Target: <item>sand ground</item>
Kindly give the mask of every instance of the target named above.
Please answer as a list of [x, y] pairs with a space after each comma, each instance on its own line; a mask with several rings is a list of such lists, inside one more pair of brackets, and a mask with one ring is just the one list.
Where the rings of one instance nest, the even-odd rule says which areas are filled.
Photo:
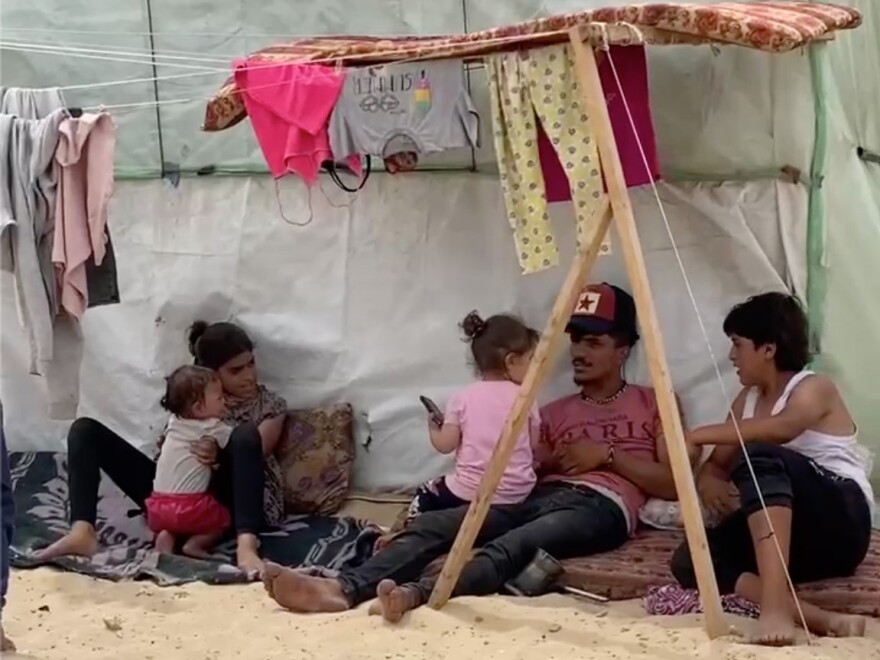
[[[345, 614], [297, 616], [283, 611], [265, 597], [260, 585], [218, 587], [199, 584], [178, 588], [160, 588], [148, 583], [112, 583], [43, 568], [14, 574], [4, 618], [8, 634], [18, 645], [20, 658], [79, 660], [118, 658], [144, 660], [216, 660], [228, 658], [304, 660], [411, 660], [451, 658], [458, 660], [501, 658], [506, 660], [631, 659], [688, 660], [692, 658], [750, 660], [779, 659], [880, 660], [880, 622], [871, 621], [868, 639], [824, 640], [790, 649], [761, 649], [737, 643], [733, 638], [709, 642], [702, 631], [698, 617], [655, 618], [645, 616], [638, 602], [602, 607], [559, 595], [530, 600], [497, 597], [458, 599], [439, 612], [421, 608], [395, 627], [367, 614], [366, 606]], [[731, 619], [744, 630], [750, 623]]]

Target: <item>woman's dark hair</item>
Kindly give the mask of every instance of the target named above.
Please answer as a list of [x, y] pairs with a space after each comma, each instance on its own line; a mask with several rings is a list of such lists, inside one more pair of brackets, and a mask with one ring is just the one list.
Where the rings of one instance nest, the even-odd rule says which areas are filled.
[[196, 321], [190, 328], [188, 334], [189, 349], [197, 366], [205, 367], [216, 371], [232, 359], [243, 353], [254, 350], [253, 343], [245, 331], [235, 324], [227, 322], [222, 322], [210, 324], [204, 321]]
[[207, 386], [218, 378], [215, 371], [205, 367], [188, 365], [177, 368], [166, 380], [166, 392], [160, 402], [163, 408], [174, 415], [185, 417], [191, 414], [193, 406], [203, 400]]
[[506, 367], [505, 360], [509, 354], [524, 355], [535, 347], [539, 339], [539, 333], [526, 325], [518, 318], [508, 315], [494, 315], [483, 321], [478, 312], [474, 311], [466, 316], [460, 325], [470, 345], [475, 365], [480, 373], [504, 372]]
[[777, 369], [781, 371], [801, 371], [808, 364], [810, 357], [809, 325], [803, 306], [795, 296], [777, 292], [773, 292], [754, 296], [732, 308], [725, 319], [723, 329], [726, 335], [735, 335], [751, 340], [756, 347], [772, 344], [776, 346], [774, 359]]

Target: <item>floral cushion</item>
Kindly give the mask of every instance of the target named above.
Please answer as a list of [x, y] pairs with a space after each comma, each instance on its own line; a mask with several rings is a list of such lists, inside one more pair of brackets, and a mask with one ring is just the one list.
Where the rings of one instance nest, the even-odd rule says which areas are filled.
[[288, 513], [333, 514], [341, 508], [348, 493], [351, 481], [354, 458], [354, 445], [352, 429], [353, 412], [349, 404], [302, 411], [289, 411], [277, 453], [283, 480], [285, 505]]

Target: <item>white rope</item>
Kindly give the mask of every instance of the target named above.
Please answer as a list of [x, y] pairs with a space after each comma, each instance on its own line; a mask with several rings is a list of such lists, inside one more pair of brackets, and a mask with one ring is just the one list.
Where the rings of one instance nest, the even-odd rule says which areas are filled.
[[712, 347], [711, 340], [688, 276], [667, 215], [656, 184], [624, 90], [614, 63], [611, 48], [606, 53], [634, 137], [660, 213], [670, 240], [677, 264], [682, 276], [690, 302], [697, 317], [699, 327], [708, 352], [732, 422], [747, 466], [752, 479], [778, 555], [800, 619], [807, 636], [808, 644], [810, 641], [810, 632], [782, 549], [777, 536], [758, 482], [757, 477], [746, 447], [744, 439], [719, 367], [717, 357]]
[[133, 79], [123, 79], [94, 83], [64, 86], [56, 88], [61, 91], [92, 89], [130, 84], [156, 82], [208, 75], [217, 75], [217, 72], [209, 72], [198, 71], [194, 72]]
[[114, 36], [154, 36], [171, 38], [176, 37], [199, 37], [212, 38], [219, 37], [229, 39], [253, 39], [266, 38], [289, 39], [316, 38], [328, 35], [306, 35], [287, 33], [243, 33], [239, 34], [228, 32], [178, 32], [156, 31], [111, 31], [89, 30], [57, 29], [25, 27], [18, 27], [3, 25], [3, 32], [15, 32], [57, 34], [91, 35]]
[[[110, 55], [129, 57], [139, 57], [151, 61], [154, 57], [169, 60], [180, 60], [188, 62], [204, 62], [228, 65], [230, 58], [206, 57], [195, 52], [183, 54], [168, 54], [160, 49], [153, 50], [147, 49], [127, 49], [97, 44], [69, 44], [61, 42], [48, 43], [38, 42], [22, 42], [3, 38], [2, 43], [14, 47], [74, 53], [80, 52], [84, 53]], [[103, 46], [97, 49], [91, 46]]]
[[[198, 72], [136, 79], [123, 79], [90, 84], [74, 85], [58, 88], [64, 90], [98, 88], [107, 86], [174, 79], [202, 75], [214, 75], [220, 72], [230, 73], [228, 69], [215, 69], [210, 67], [190, 66], [183, 64], [170, 63], [165, 65], [170, 66], [200, 69]], [[106, 105], [91, 106], [82, 109], [102, 111], [114, 109], [135, 109], [186, 103], [197, 101], [203, 102], [213, 100], [215, 95], [205, 97], [197, 97]], [[306, 65], [321, 64], [333, 64], [339, 61], [339, 57], [326, 57], [299, 62], [282, 61], [272, 62], [254, 63], [248, 68], [257, 69], [286, 66], [295, 63]], [[409, 58], [395, 60], [392, 64], [403, 64], [423, 60], [435, 51], [440, 51], [449, 47], [445, 43], [421, 48], [421, 52]], [[529, 39], [531, 35], [518, 35], [513, 37], [502, 37], [480, 42], [488, 44], [507, 44]], [[78, 53], [69, 53], [74, 57], [86, 57], [113, 61], [130, 62], [131, 60]], [[373, 57], [372, 53], [358, 53], [342, 58], [350, 62]], [[19, 50], [61, 56], [69, 54], [60, 50], [48, 51], [14, 48], [10, 50]], [[287, 81], [264, 84], [247, 88], [255, 90], [286, 85]], [[148, 65], [152, 64], [151, 60], [136, 61], [136, 63]], [[0, 41], [0, 49], [9, 48]], [[157, 65], [164, 64], [157, 61]]]
[[[235, 58], [240, 57], [240, 52], [235, 54], [212, 52], [213, 57], [205, 57], [205, 49], [199, 50], [185, 50], [166, 48], [151, 48], [145, 45], [142, 49], [132, 45], [126, 46], [96, 42], [70, 41], [53, 39], [49, 41], [37, 41], [29, 38], [28, 42], [33, 43], [35, 47], [51, 46], [74, 47], [90, 49], [101, 48], [120, 54], [132, 53], [136, 55], [149, 57], [153, 54], [170, 56], [175, 55], [189, 56], [193, 59], [222, 63], [226, 63]], [[2, 40], [20, 45], [22, 40], [17, 37], [8, 37], [4, 35]]]
[[5, 50], [38, 54], [55, 55], [68, 57], [138, 64], [146, 66], [162, 66], [216, 72], [228, 71], [228, 69], [172, 62], [155, 61], [151, 58], [139, 59], [112, 57], [60, 49], [20, 47], [9, 45], [5, 42], [0, 42], [0, 50]]

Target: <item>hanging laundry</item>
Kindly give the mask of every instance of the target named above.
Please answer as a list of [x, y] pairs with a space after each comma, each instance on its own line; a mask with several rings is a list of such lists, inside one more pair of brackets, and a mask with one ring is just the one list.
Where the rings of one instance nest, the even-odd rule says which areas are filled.
[[121, 298], [119, 289], [115, 254], [109, 229], [105, 229], [105, 256], [100, 265], [96, 265], [93, 258], [86, 261], [86, 275], [88, 294], [88, 308], [120, 303]]
[[[265, 63], [244, 59], [233, 62], [235, 82], [242, 95], [254, 132], [270, 171], [276, 179], [290, 172], [299, 174], [309, 186], [314, 185], [323, 162], [334, 159], [330, 146], [327, 130], [328, 121], [342, 89], [345, 78], [344, 72], [326, 66], [302, 64], [279, 64], [269, 66]], [[346, 163], [359, 177], [362, 171], [359, 156], [348, 152]]]
[[[601, 51], [597, 53], [598, 67], [613, 131], [627, 186], [636, 187], [660, 179], [653, 122], [650, 108], [647, 64], [645, 48], [638, 46], [612, 46], [608, 54]], [[571, 197], [564, 169], [554, 153], [547, 136], [539, 132], [539, 148], [548, 202], [570, 201]], [[638, 142], [644, 150], [648, 165], [647, 171]], [[627, 105], [632, 118], [632, 124], [627, 113]], [[613, 58], [614, 65], [613, 69], [608, 57]], [[631, 125], [635, 124], [636, 135]]]
[[[106, 234], [107, 206], [113, 190], [113, 171], [116, 136], [114, 123], [108, 114], [85, 114], [78, 118], [68, 118], [61, 122], [55, 157], [59, 170], [55, 216], [55, 230], [52, 257], [59, 277], [62, 307], [78, 321], [89, 305], [88, 264], [91, 260], [96, 268], [100, 268], [106, 256]], [[93, 275], [110, 281], [92, 282], [92, 289], [115, 287], [116, 273], [94, 270]]]
[[559, 255], [549, 218], [538, 143], [537, 117], [566, 173], [571, 196], [574, 201], [578, 240], [580, 244], [590, 239], [600, 219], [599, 214], [605, 207], [601, 170], [590, 119], [581, 106], [571, 50], [566, 44], [530, 51], [506, 53], [486, 58], [494, 125], [493, 135], [508, 219], [513, 230], [519, 261], [524, 273], [533, 273], [558, 264]]
[[[444, 61], [397, 64], [348, 70], [345, 85], [330, 119], [330, 144], [336, 158], [361, 153], [383, 157], [392, 172], [413, 170], [419, 155], [455, 148], [477, 146], [479, 138], [479, 116], [467, 91], [463, 69], [459, 61]], [[407, 154], [396, 158], [395, 154]]]
[[57, 88], [35, 89], [0, 87], [0, 113], [15, 116], [22, 119], [44, 119], [57, 110], [64, 108], [66, 104], [62, 92]]
[[[45, 119], [55, 112], [65, 108], [65, 100], [59, 88], [38, 89], [16, 88], [0, 88], [0, 113], [14, 116], [20, 119], [35, 120]], [[50, 217], [44, 231], [37, 237], [38, 243], [37, 249], [41, 275], [48, 295], [51, 313], [53, 317], [59, 312], [59, 302], [54, 269], [51, 263], [51, 254], [52, 246], [51, 239], [54, 228], [54, 217]], [[19, 317], [24, 318], [24, 311], [19, 307]], [[47, 199], [46, 203], [51, 205], [52, 201]]]
[[29, 340], [29, 369], [32, 374], [44, 376], [48, 390], [50, 416], [57, 419], [69, 419], [75, 416], [78, 399], [79, 369], [82, 352], [79, 328], [65, 315], [56, 316], [53, 312], [50, 298], [55, 286], [54, 271], [48, 288], [43, 274], [47, 264], [51, 267], [51, 244], [54, 228], [54, 207], [56, 191], [54, 160], [60, 125], [67, 115], [66, 110], [58, 110], [42, 120], [27, 120], [0, 113], [0, 155], [5, 176], [0, 187], [0, 267], [14, 274], [19, 313]]

